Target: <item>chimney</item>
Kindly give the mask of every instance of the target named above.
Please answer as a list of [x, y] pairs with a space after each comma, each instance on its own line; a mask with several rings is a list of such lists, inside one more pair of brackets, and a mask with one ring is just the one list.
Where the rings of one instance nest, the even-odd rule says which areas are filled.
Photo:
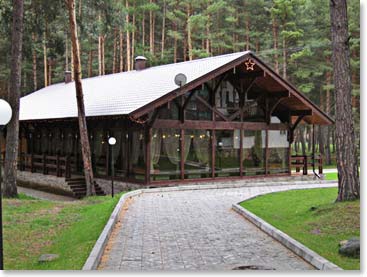
[[72, 80], [72, 76], [71, 71], [65, 71], [64, 76], [65, 84], [70, 83]]
[[147, 58], [146, 58], [143, 56], [137, 56], [135, 59], [135, 70], [140, 71], [140, 70], [144, 70], [146, 67]]

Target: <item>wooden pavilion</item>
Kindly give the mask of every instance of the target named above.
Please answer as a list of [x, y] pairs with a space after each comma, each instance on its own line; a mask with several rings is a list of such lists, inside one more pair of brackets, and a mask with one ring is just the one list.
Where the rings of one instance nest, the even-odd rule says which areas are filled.
[[[292, 85], [281, 77], [251, 52], [243, 52], [179, 63], [146, 68], [143, 56], [137, 59], [136, 70], [127, 72], [83, 79], [84, 94], [94, 173], [98, 178], [110, 179], [113, 164], [116, 180], [155, 185], [196, 180], [219, 180], [225, 178], [241, 178], [290, 175], [292, 163], [308, 164], [322, 166], [315, 154], [307, 162], [307, 157], [292, 157], [290, 149], [295, 129], [300, 122], [320, 125], [333, 124], [333, 120]], [[67, 77], [65, 82], [44, 88], [22, 98], [20, 107], [21, 137], [19, 169], [69, 178], [73, 175], [83, 175], [83, 166], [80, 146], [74, 83]], [[175, 85], [174, 78], [179, 72], [187, 76], [187, 82], [181, 86]], [[110, 151], [107, 141], [113, 135], [117, 141]]]

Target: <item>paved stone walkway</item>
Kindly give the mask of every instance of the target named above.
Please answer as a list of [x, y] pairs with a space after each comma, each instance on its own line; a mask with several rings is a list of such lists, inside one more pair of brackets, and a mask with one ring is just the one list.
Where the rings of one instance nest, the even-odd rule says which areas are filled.
[[121, 220], [116, 226], [107, 251], [105, 253], [99, 268], [107, 270], [142, 270], [146, 271], [159, 270], [229, 270], [239, 266], [254, 265], [270, 267], [279, 270], [306, 270], [314, 268], [310, 265], [232, 210], [230, 205], [259, 194], [298, 188], [330, 187], [335, 185], [325, 184], [323, 185], [293, 185], [250, 187], [227, 189], [199, 190], [182, 191], [158, 193], [145, 193], [133, 199]]

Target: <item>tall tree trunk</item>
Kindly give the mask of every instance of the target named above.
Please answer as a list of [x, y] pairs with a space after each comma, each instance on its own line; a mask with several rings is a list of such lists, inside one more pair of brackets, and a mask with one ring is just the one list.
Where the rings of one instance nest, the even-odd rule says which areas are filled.
[[79, 0], [78, 13], [79, 19], [81, 17], [82, 13], [82, 0]]
[[272, 25], [273, 41], [274, 59], [274, 68], [275, 72], [279, 73], [279, 69], [278, 52], [278, 27], [276, 19], [273, 16], [272, 21]]
[[[327, 71], [326, 76], [326, 84], [327, 88], [326, 91], [326, 97], [325, 110], [328, 115], [330, 115], [331, 107], [331, 97], [330, 93], [331, 77], [332, 79], [331, 72], [329, 71]], [[327, 126], [326, 144], [325, 150], [325, 157], [326, 163], [327, 165], [331, 165], [332, 161], [331, 160], [331, 151], [330, 147], [331, 139], [330, 141], [331, 131], [331, 127], [329, 126]], [[328, 64], [330, 63], [330, 59], [328, 56], [326, 63]]]
[[245, 28], [246, 26], [246, 50], [250, 50], [250, 18], [248, 13], [250, 12], [247, 12], [246, 15]]
[[[98, 36], [98, 74], [99, 76], [102, 75], [102, 43], [101, 38], [102, 40], [100, 33]], [[100, 20], [100, 15], [99, 17], [99, 22]]]
[[208, 17], [208, 21], [206, 25], [206, 53], [209, 54], [210, 54], [210, 14]]
[[32, 33], [32, 40], [33, 44], [32, 55], [32, 64], [33, 82], [33, 88], [35, 92], [37, 89], [37, 60], [36, 43], [36, 37], [35, 33]]
[[191, 4], [187, 4], [187, 42], [189, 58], [190, 62], [193, 58], [193, 48], [192, 44], [191, 27], [190, 19], [191, 17]]
[[50, 60], [52, 59], [48, 60], [48, 85], [51, 85], [52, 83], [52, 60]]
[[[283, 35], [282, 39], [283, 49], [283, 78], [286, 79], [287, 79], [287, 56], [286, 39], [284, 35]], [[283, 27], [285, 25], [284, 23]]]
[[102, 35], [101, 38], [101, 63], [102, 75], [105, 75], [105, 35]]
[[142, 11], [143, 15], [142, 13], [142, 43], [143, 53], [145, 50], [145, 13], [146, 12]]
[[89, 50], [88, 61], [88, 77], [92, 77], [93, 73], [93, 50]]
[[255, 46], [256, 44], [255, 49], [255, 50], [257, 54], [260, 50], [260, 41], [258, 37], [256, 37], [256, 39]]
[[[131, 56], [131, 52], [130, 39], [130, 35], [129, 28], [127, 28], [126, 31], [126, 67], [127, 67], [126, 70], [129, 71], [131, 70], [131, 60], [130, 62]], [[129, 14], [127, 11], [126, 15], [125, 19], [126, 25], [127, 27], [129, 24]], [[126, 0], [126, 8], [128, 11], [129, 6], [129, 2], [130, 1]]]
[[65, 71], [68, 71], [69, 69], [69, 42], [67, 32], [65, 32]]
[[131, 69], [134, 69], [135, 47], [135, 33], [136, 25], [135, 27], [136, 21], [135, 3], [135, 0], [133, 2], [133, 9], [132, 26], [133, 26], [132, 30], [132, 34], [131, 56]]
[[123, 56], [123, 32], [120, 28], [119, 37], [119, 45], [120, 49], [119, 47], [120, 61], [120, 67], [119, 65], [120, 72], [123, 72], [123, 67], [124, 63]]
[[165, 35], [166, 13], [166, 0], [163, 0], [163, 9], [162, 24], [161, 41], [161, 59], [165, 58], [164, 57], [165, 43]]
[[[47, 55], [47, 51], [46, 38], [47, 40], [46, 34], [46, 30], [44, 33], [43, 50], [43, 55], [44, 71], [44, 86], [47, 87], [48, 85], [48, 70]], [[47, 23], [46, 24], [47, 26]]]
[[336, 113], [336, 145], [337, 149], [336, 153], [338, 173], [338, 194], [337, 201], [342, 201], [360, 199], [360, 188], [357, 153], [355, 143], [354, 123], [353, 119], [351, 98], [352, 88], [350, 62], [349, 39], [348, 29], [347, 8], [347, 0], [330, 0], [331, 29], [333, 54], [333, 69], [335, 91]]
[[173, 27], [174, 29], [175, 34], [174, 36], [173, 49], [174, 53], [173, 58], [173, 62], [176, 63], [177, 61], [177, 48], [178, 46], [177, 37], [176, 35], [178, 30], [177, 23], [175, 22]]
[[[153, 11], [151, 10], [149, 10], [149, 21], [150, 35], [149, 39], [150, 53], [153, 57], [154, 54], [154, 28], [153, 24], [154, 24], [153, 16]], [[150, 0], [149, 3], [152, 4], [153, 2], [153, 0]]]
[[11, 45], [10, 86], [8, 98], [9, 103], [12, 108], [12, 116], [11, 120], [7, 126], [6, 147], [6, 152], [4, 168], [4, 174], [3, 191], [5, 197], [17, 197], [17, 162], [19, 142], [19, 106], [21, 79], [22, 44], [23, 36], [23, 17], [24, 5], [23, 0], [13, 0], [13, 15]]
[[[325, 152], [325, 140], [326, 126], [319, 125], [317, 129], [318, 129], [318, 133], [319, 151], [320, 155], [324, 158]], [[320, 108], [323, 110], [325, 110], [325, 97], [323, 93], [323, 91], [321, 88], [320, 93]]]
[[70, 48], [71, 57], [71, 61], [70, 65], [71, 69], [71, 75], [73, 81], [74, 79], [74, 57], [72, 53], [73, 53], [73, 47], [72, 42]]
[[67, 0], [67, 6], [69, 14], [69, 19], [71, 38], [73, 46], [73, 50], [72, 54], [74, 58], [74, 76], [76, 92], [78, 111], [78, 117], [80, 136], [81, 147], [83, 159], [84, 171], [85, 178], [86, 184], [86, 196], [95, 195], [94, 178], [92, 168], [90, 147], [89, 143], [86, 118], [85, 115], [85, 111], [81, 78], [81, 67], [80, 60], [79, 43], [77, 34], [77, 30], [75, 12], [75, 0]]
[[117, 72], [116, 69], [117, 52], [117, 29], [115, 26], [114, 30], [114, 34], [113, 49], [113, 58], [112, 69], [112, 73], [116, 73]]

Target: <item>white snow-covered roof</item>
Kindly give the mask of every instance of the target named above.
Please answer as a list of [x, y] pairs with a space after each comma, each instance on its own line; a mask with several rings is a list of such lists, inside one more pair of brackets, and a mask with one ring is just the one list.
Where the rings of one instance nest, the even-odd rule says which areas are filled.
[[[178, 88], [174, 81], [174, 77], [179, 73], [184, 73], [187, 77], [187, 83], [191, 82], [210, 72], [231, 62], [249, 53], [249, 51], [242, 52], [207, 58], [172, 64], [157, 66], [138, 71], [132, 71], [82, 79], [86, 116], [96, 116], [119, 115], [128, 114], [138, 109], [163, 96]], [[77, 108], [75, 88], [74, 82], [56, 84], [43, 88], [20, 99], [20, 120], [33, 120], [77, 117]]]

